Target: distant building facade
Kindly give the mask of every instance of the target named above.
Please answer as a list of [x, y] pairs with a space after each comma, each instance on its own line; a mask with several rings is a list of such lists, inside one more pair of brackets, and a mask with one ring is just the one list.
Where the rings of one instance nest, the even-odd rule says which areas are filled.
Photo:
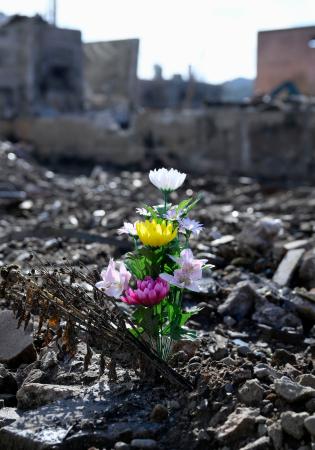
[[280, 85], [284, 83], [288, 83], [293, 84], [301, 94], [315, 96], [315, 26], [298, 28], [258, 32], [257, 76], [255, 87], [255, 93], [258, 95], [270, 93]]
[[170, 79], [164, 79], [161, 66], [155, 65], [155, 77], [151, 80], [139, 80], [139, 86], [138, 90], [139, 98], [139, 105], [143, 107], [155, 109], [161, 109], [168, 108], [172, 109], [189, 108], [199, 108], [208, 103], [217, 102], [221, 101], [222, 93], [221, 85], [213, 85], [195, 80], [191, 73], [188, 80], [184, 80], [181, 75], [175, 75]]
[[83, 103], [83, 83], [81, 35], [79, 31], [58, 28], [49, 24], [39, 16], [32, 17], [18, 16], [13, 16], [1, 21], [0, 28], [0, 117], [9, 118], [19, 115], [50, 114], [57, 112], [72, 112], [81, 110]]

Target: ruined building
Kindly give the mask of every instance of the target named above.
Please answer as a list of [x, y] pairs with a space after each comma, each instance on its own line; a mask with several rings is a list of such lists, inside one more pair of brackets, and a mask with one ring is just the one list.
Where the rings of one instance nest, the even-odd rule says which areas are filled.
[[265, 31], [258, 33], [258, 40], [257, 78], [256, 80], [255, 91], [257, 95], [271, 93], [280, 86], [286, 84], [292, 92], [307, 95], [315, 96], [315, 25], [310, 27], [296, 28], [279, 30]]
[[85, 102], [87, 109], [98, 110], [102, 110], [108, 108], [133, 108], [137, 101], [137, 72], [139, 45], [139, 39], [127, 39], [112, 41], [85, 43], [83, 47], [84, 51], [84, 68]]
[[18, 16], [13, 16], [1, 21], [0, 30], [0, 117], [5, 118], [11, 118], [18, 115], [51, 114], [55, 112], [67, 112], [80, 111], [83, 103], [83, 81], [81, 33], [75, 30], [61, 29], [49, 24], [39, 16], [32, 17]]

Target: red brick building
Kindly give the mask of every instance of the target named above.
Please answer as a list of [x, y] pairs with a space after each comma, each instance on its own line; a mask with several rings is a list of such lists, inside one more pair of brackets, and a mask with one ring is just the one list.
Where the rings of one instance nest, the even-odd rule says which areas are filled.
[[287, 81], [293, 82], [301, 93], [307, 95], [315, 95], [315, 26], [308, 27], [258, 32], [257, 80], [256, 78], [255, 92], [257, 95], [269, 93], [282, 83]]

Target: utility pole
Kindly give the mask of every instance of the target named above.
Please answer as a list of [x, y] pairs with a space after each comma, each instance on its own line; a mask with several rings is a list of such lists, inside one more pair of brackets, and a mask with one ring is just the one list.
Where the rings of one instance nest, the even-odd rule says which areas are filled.
[[57, 0], [47, 0], [49, 1], [48, 6], [48, 22], [55, 26], [56, 26], [56, 18], [57, 4]]

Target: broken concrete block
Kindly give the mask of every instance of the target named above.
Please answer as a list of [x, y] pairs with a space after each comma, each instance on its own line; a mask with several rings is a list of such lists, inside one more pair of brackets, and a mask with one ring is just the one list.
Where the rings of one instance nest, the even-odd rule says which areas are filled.
[[22, 386], [17, 393], [18, 408], [23, 409], [31, 409], [66, 398], [75, 396], [80, 393], [80, 387], [76, 386], [71, 386], [55, 385], [35, 383], [31, 383]]
[[286, 286], [289, 282], [301, 259], [306, 250], [303, 249], [292, 249], [294, 250], [289, 250], [282, 260], [275, 273], [272, 280], [280, 286]]

